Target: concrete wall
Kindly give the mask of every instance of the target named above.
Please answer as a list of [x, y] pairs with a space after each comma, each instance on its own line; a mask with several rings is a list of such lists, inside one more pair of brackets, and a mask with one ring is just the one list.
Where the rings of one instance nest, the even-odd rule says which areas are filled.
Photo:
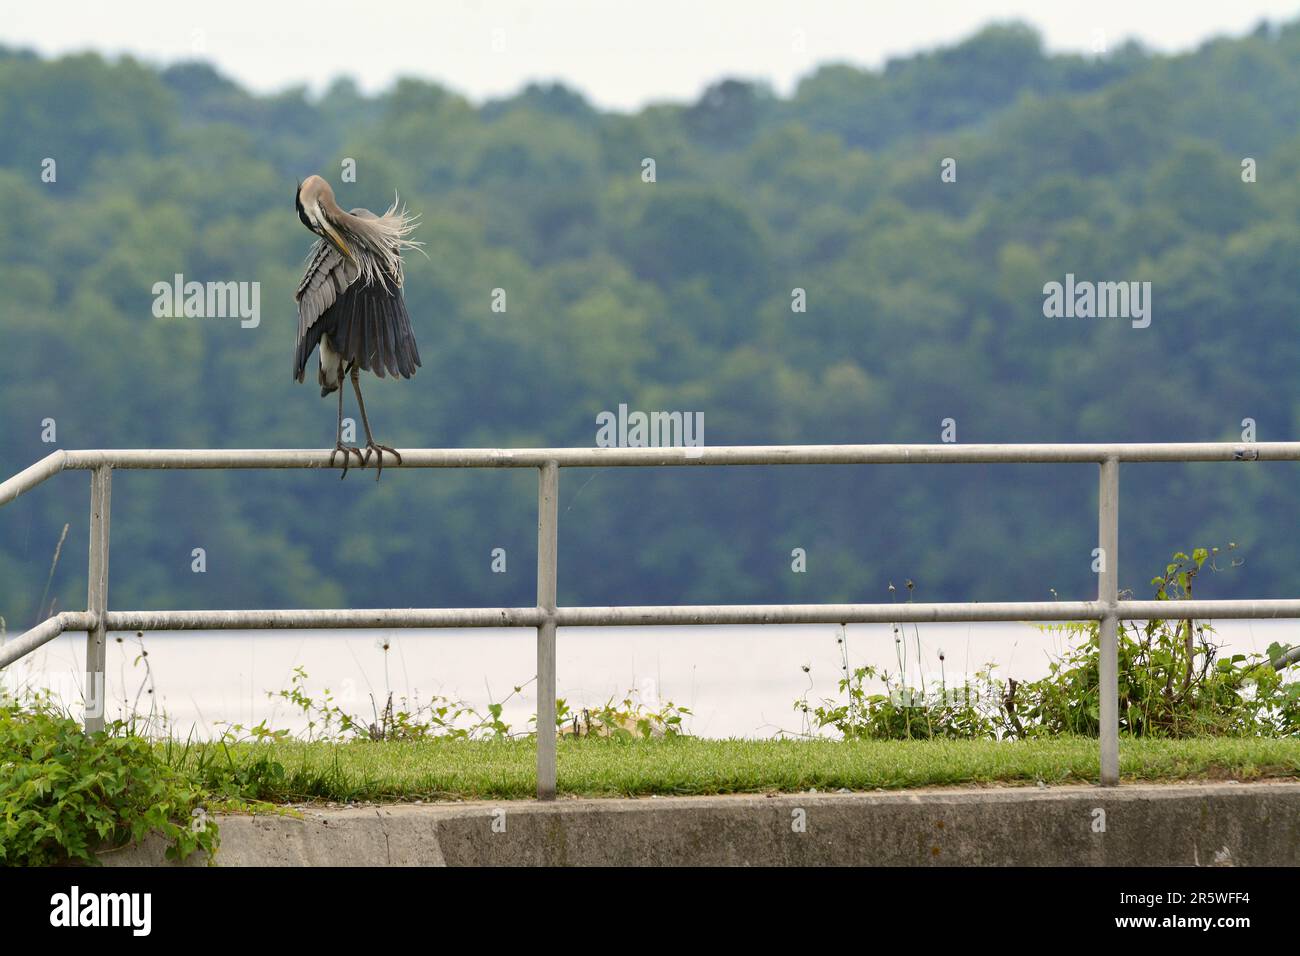
[[[305, 808], [300, 819], [287, 816], [222, 816], [218, 865], [865, 865], [905, 866], [964, 865], [1300, 865], [1300, 783], [1131, 785], [1105, 790], [1091, 786], [749, 796], [536, 801], [391, 806], [326, 810]], [[164, 865], [161, 840], [103, 856], [107, 865]]]

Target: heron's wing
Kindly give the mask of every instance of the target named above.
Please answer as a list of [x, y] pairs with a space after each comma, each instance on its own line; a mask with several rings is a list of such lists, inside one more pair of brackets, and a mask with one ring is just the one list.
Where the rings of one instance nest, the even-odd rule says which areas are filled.
[[312, 250], [308, 267], [295, 293], [299, 314], [294, 373], [296, 381], [303, 381], [306, 362], [324, 332], [329, 330], [321, 326], [322, 321], [341, 296], [357, 279], [360, 271], [330, 244], [319, 239]]
[[386, 371], [394, 376], [410, 378], [421, 363], [409, 315], [400, 288], [378, 282], [355, 282], [343, 292], [327, 317], [331, 342], [346, 363], [354, 362], [362, 369], [371, 371], [383, 378]]
[[313, 251], [308, 269], [296, 293], [299, 306], [299, 321], [294, 374], [297, 381], [304, 381], [306, 363], [322, 336], [328, 334], [334, 350], [340, 354], [346, 367], [352, 363], [383, 378], [386, 373], [410, 378], [421, 363], [410, 320], [399, 285], [390, 275], [388, 283], [357, 281], [360, 271], [329, 243], [319, 240]]

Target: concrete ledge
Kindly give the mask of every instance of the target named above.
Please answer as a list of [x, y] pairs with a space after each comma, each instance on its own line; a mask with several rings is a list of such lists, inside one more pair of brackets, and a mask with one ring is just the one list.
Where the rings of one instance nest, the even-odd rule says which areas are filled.
[[[1300, 865], [1300, 781], [1287, 783], [1130, 785], [1110, 790], [1087, 786], [745, 796], [458, 803], [334, 809], [302, 808], [302, 816], [222, 816], [218, 866], [716, 865], [859, 865], [894, 866], [977, 865], [1115, 866]], [[101, 857], [106, 865], [165, 865], [162, 840], [157, 838]]]

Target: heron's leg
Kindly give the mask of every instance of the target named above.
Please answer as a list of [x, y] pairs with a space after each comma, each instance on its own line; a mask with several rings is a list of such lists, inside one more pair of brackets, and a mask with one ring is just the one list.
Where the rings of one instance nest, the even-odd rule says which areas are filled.
[[[360, 448], [344, 445], [342, 439], [343, 401], [343, 388], [340, 380], [338, 403], [338, 413], [336, 431], [336, 444], [329, 460], [329, 467], [333, 467], [335, 457], [340, 451], [343, 455], [343, 463], [341, 480], [346, 478], [350, 459], [350, 453], [355, 453], [363, 468], [365, 463]], [[340, 379], [342, 376], [342, 370], [340, 366]]]
[[349, 375], [356, 394], [364, 428], [367, 436], [366, 455], [363, 464], [368, 462], [372, 450], [376, 456], [378, 472], [376, 480], [378, 481], [382, 473], [382, 454], [386, 451], [393, 455], [399, 464], [403, 463], [401, 455], [392, 447], [376, 443], [373, 438], [366, 413], [363, 399], [359, 384], [359, 369], [354, 364]]

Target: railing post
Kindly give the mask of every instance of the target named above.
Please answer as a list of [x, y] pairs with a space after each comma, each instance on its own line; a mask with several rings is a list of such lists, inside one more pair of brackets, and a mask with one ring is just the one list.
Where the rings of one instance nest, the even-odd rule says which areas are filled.
[[106, 629], [105, 623], [108, 589], [112, 467], [98, 464], [91, 472], [91, 504], [89, 544], [89, 575], [87, 609], [95, 618], [93, 627], [87, 634], [84, 726], [87, 734], [104, 730], [106, 705], [105, 694]]
[[556, 698], [556, 628], [558, 528], [558, 463], [552, 459], [539, 468], [538, 523], [537, 605], [547, 615], [537, 629], [537, 799], [554, 800], [556, 793], [557, 769]]
[[1100, 782], [1102, 786], [1116, 786], [1119, 782], [1118, 655], [1118, 566], [1119, 464], [1117, 458], [1111, 457], [1101, 462], [1099, 492], [1099, 544], [1102, 560], [1098, 581], [1098, 600], [1109, 608], [1099, 623], [1099, 640]]

